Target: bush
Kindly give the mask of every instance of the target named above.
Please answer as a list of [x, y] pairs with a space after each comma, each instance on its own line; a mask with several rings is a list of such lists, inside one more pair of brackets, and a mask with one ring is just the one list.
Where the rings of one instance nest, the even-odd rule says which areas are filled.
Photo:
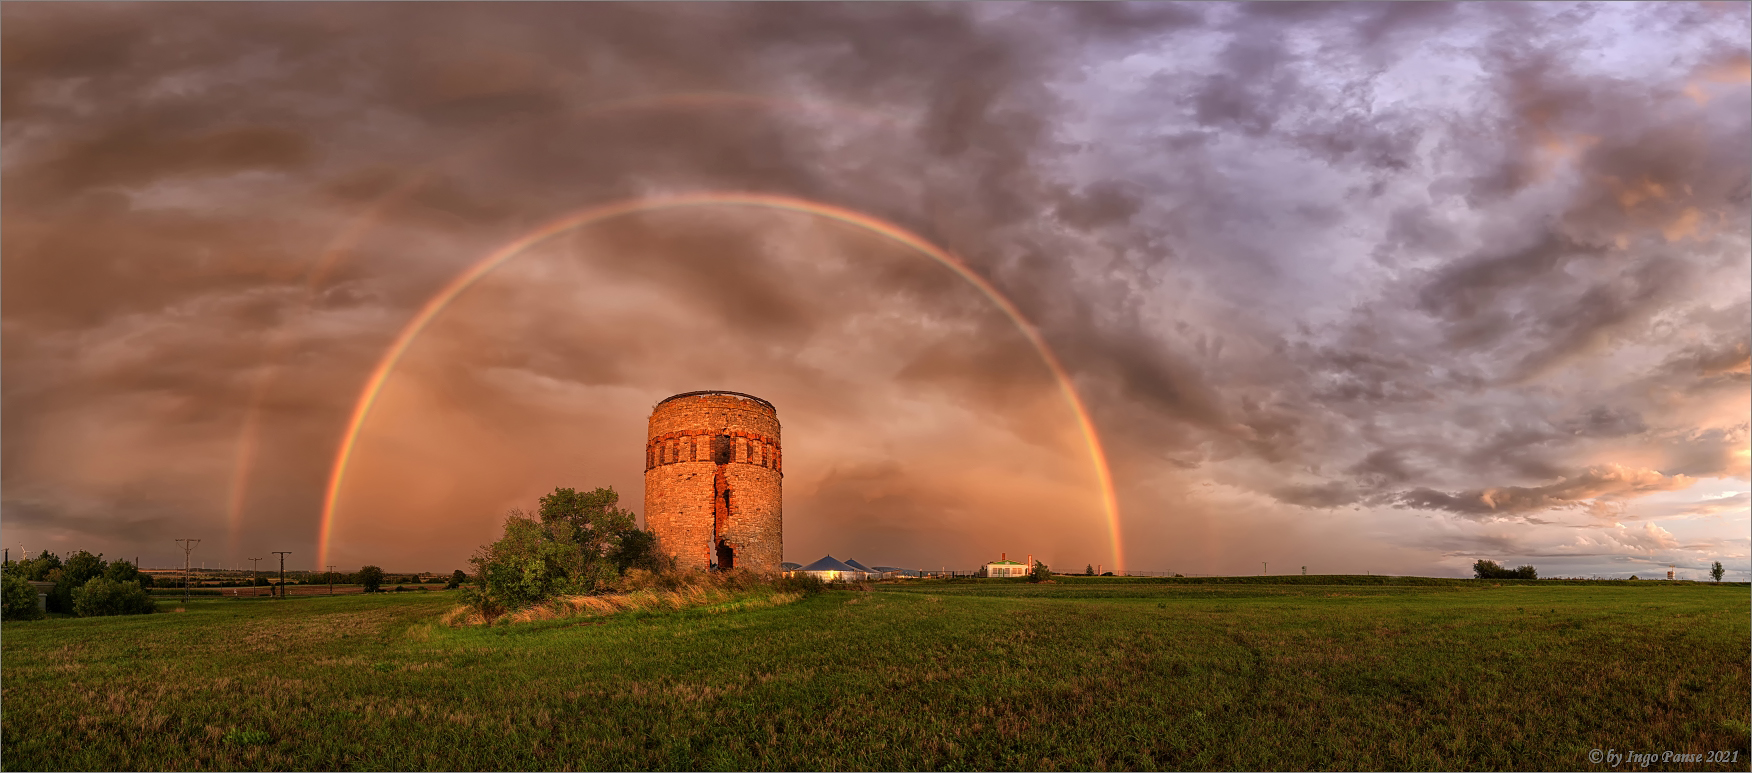
[[0, 580], [0, 619], [9, 620], [31, 620], [43, 618], [44, 614], [38, 605], [38, 592], [25, 578], [25, 574], [18, 572], [8, 572]]
[[1028, 577], [1028, 581], [1032, 583], [1038, 583], [1051, 578], [1051, 573], [1048, 567], [1042, 562], [1036, 561], [1030, 571]]
[[1481, 559], [1474, 563], [1475, 579], [1537, 579], [1537, 571], [1532, 565], [1524, 565], [1512, 570], [1501, 566], [1494, 561]]
[[70, 555], [58, 569], [51, 571], [46, 579], [55, 582], [55, 588], [49, 593], [48, 606], [50, 612], [65, 613], [76, 613], [74, 602], [74, 594], [92, 578], [103, 576], [108, 566], [102, 559], [101, 554], [94, 555], [82, 549]]
[[49, 572], [62, 568], [62, 562], [57, 555], [45, 550], [36, 558], [21, 560], [13, 564], [11, 571], [19, 573], [22, 578], [29, 581], [50, 581]]
[[378, 591], [385, 579], [384, 570], [374, 565], [363, 566], [358, 575], [359, 581], [364, 588], [364, 593], [374, 593]]
[[152, 587], [152, 576], [141, 573], [132, 562], [120, 559], [109, 563], [103, 574], [105, 578], [117, 583], [130, 582], [137, 582], [143, 589]]
[[808, 597], [826, 590], [826, 584], [816, 576], [801, 572], [796, 572], [781, 577], [773, 583], [775, 590], [781, 592], [796, 592]]
[[467, 582], [467, 576], [462, 570], [458, 569], [453, 572], [448, 581], [444, 587], [445, 590], [451, 590], [460, 587], [463, 583]]
[[[618, 494], [608, 487], [585, 492], [559, 487], [541, 499], [536, 517], [515, 509], [507, 515], [502, 539], [482, 547], [470, 561], [474, 568], [473, 582], [466, 590], [466, 601], [488, 619], [559, 596], [609, 592], [622, 585], [623, 574], [636, 569], [662, 576], [671, 566], [657, 550], [654, 536], [636, 527], [632, 512], [617, 508]], [[734, 577], [713, 582], [738, 582]]]
[[155, 604], [137, 582], [131, 581], [118, 583], [105, 577], [94, 577], [73, 592], [73, 609], [81, 617], [107, 616], [151, 613], [155, 611]]

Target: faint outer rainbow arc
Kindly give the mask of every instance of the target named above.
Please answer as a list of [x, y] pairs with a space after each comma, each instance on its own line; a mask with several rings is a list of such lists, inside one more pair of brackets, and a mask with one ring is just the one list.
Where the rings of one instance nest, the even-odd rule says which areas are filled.
[[[757, 94], [721, 91], [695, 91], [623, 97], [584, 105], [573, 115], [586, 119], [647, 110], [741, 107], [819, 112], [899, 128], [904, 122], [892, 115], [818, 100], [792, 100]], [[279, 354], [288, 341], [283, 332], [264, 341], [258, 361], [262, 363], [252, 381], [237, 441], [232, 473], [226, 499], [227, 547], [235, 555], [251, 478], [258, 453], [262, 405], [277, 379]], [[427, 166], [375, 199], [338, 234], [323, 250], [307, 274], [305, 307], [308, 311], [324, 279], [388, 209], [408, 198], [436, 176], [436, 169]], [[484, 150], [484, 146], [452, 154], [451, 160]]]
[[[253, 379], [236, 446], [236, 455], [227, 498], [227, 548], [233, 553], [237, 552], [237, 544], [248, 487], [248, 478], [253, 469], [259, 443], [261, 406], [278, 373], [280, 356], [290, 337], [282, 331], [269, 336], [261, 346], [258, 360], [261, 364]], [[306, 276], [304, 304], [307, 311], [317, 294], [323, 280], [344, 255], [373, 225], [384, 209], [413, 193], [431, 177], [431, 172], [421, 172], [410, 177], [376, 199], [325, 246]]]
[[1117, 502], [1106, 458], [1095, 429], [1069, 375], [1042, 336], [1006, 296], [952, 254], [903, 227], [853, 210], [788, 196], [742, 192], [707, 192], [624, 200], [581, 210], [547, 223], [480, 259], [441, 288], [406, 324], [379, 361], [360, 394], [336, 454], [324, 500], [318, 536], [318, 565], [326, 565], [338, 497], [361, 430], [387, 379], [415, 339], [444, 308], [471, 285], [509, 259], [547, 239], [571, 229], [630, 214], [689, 207], [714, 206], [758, 207], [819, 216], [881, 235], [943, 264], [975, 287], [996, 304], [1026, 338], [1055, 377], [1064, 398], [1077, 419], [1096, 475], [1110, 539], [1110, 549], [1116, 570], [1124, 566]]

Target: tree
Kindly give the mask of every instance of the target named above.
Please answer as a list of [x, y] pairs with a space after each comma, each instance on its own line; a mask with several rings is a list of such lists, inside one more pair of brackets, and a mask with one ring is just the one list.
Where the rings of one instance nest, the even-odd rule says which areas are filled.
[[447, 590], [456, 589], [466, 582], [468, 578], [462, 570], [458, 569], [453, 571], [444, 589]]
[[69, 556], [58, 570], [59, 574], [51, 579], [56, 583], [48, 598], [49, 612], [74, 613], [74, 591], [82, 587], [92, 578], [102, 576], [107, 567], [100, 554], [95, 555], [81, 549]]
[[45, 550], [37, 558], [22, 560], [16, 563], [15, 568], [23, 579], [30, 581], [49, 581], [48, 573], [62, 568], [62, 562], [57, 555]]
[[1030, 582], [1036, 583], [1051, 579], [1051, 573], [1047, 565], [1040, 561], [1036, 561], [1030, 571], [1028, 578]]
[[617, 547], [610, 553], [609, 558], [621, 574], [633, 569], [641, 569], [654, 572], [660, 572], [672, 568], [673, 560], [659, 550], [655, 534], [651, 531], [631, 528], [622, 534]]
[[149, 583], [140, 581], [150, 576], [142, 574], [133, 563], [122, 559], [109, 563], [103, 574], [105, 578], [113, 582], [137, 582], [143, 587], [150, 587]]
[[38, 605], [38, 593], [25, 577], [25, 573], [18, 571], [10, 571], [0, 578], [0, 619], [9, 620], [31, 620], [43, 618], [44, 614]]
[[581, 492], [570, 488], [558, 488], [540, 499], [535, 516], [515, 508], [507, 515], [501, 540], [481, 547], [471, 559], [473, 583], [467, 590], [467, 601], [490, 618], [558, 595], [580, 595], [608, 591], [625, 571], [635, 568], [656, 570], [667, 568], [666, 558], [658, 552], [653, 535], [637, 528], [633, 513], [618, 508], [619, 495], [610, 487]]
[[1492, 561], [1481, 559], [1474, 564], [1475, 575], [1477, 579], [1537, 579], [1537, 572], [1534, 566], [1524, 565], [1515, 569], [1508, 569]]
[[1722, 562], [1717, 561], [1713, 563], [1709, 573], [1715, 583], [1720, 583], [1725, 572]]
[[378, 592], [385, 578], [383, 570], [375, 565], [368, 565], [363, 567], [358, 574], [359, 582], [363, 586], [365, 594]]
[[1087, 576], [1094, 576], [1095, 572], [1094, 568], [1092, 564], [1086, 565], [1085, 574]]

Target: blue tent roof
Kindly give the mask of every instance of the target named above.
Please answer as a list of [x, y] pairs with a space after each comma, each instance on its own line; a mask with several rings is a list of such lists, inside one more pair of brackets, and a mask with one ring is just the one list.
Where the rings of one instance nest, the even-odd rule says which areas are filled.
[[857, 569], [839, 561], [830, 555], [828, 555], [802, 568], [802, 571], [837, 571], [848, 572], [869, 571]]
[[859, 571], [874, 573], [876, 571], [852, 559], [847, 559], [845, 564]]

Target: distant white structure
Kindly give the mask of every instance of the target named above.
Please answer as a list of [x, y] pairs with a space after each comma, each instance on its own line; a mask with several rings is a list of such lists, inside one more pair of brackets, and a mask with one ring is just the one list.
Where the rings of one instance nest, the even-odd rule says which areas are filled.
[[1007, 553], [1001, 553], [1000, 561], [990, 562], [984, 566], [985, 574], [988, 578], [1009, 577], [1019, 577], [1028, 575], [1030, 567], [1022, 563], [1007, 561]]
[[828, 555], [796, 571], [816, 577], [826, 582], [841, 581], [857, 581], [866, 579], [872, 576], [870, 572], [852, 567]]

